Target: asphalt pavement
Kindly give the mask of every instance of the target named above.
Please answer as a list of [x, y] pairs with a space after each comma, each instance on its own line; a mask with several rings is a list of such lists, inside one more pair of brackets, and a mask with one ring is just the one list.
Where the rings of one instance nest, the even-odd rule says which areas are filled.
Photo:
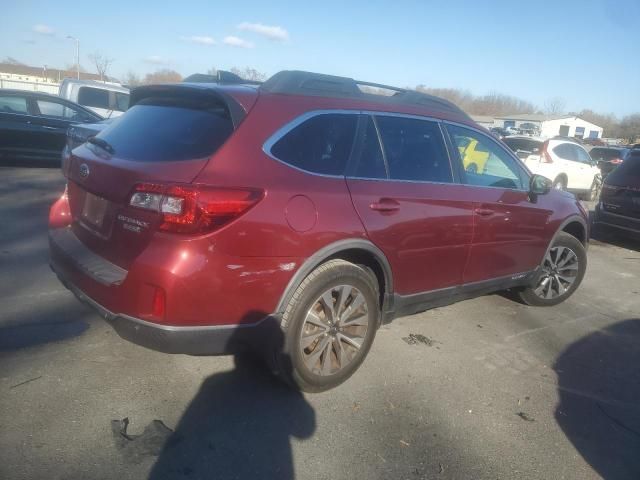
[[588, 272], [581, 287], [569, 301], [552, 308], [529, 308], [497, 293], [399, 319], [379, 330], [371, 352], [360, 370], [342, 386], [322, 394], [302, 395], [284, 387], [250, 359], [227, 357], [193, 357], [156, 353], [122, 340], [99, 316], [78, 302], [57, 280], [48, 268], [46, 229], [48, 207], [62, 191], [64, 181], [57, 170], [0, 168], [0, 479], [106, 479], [177, 478], [264, 479], [636, 479], [640, 478], [640, 255], [640, 243], [608, 236], [590, 244]]

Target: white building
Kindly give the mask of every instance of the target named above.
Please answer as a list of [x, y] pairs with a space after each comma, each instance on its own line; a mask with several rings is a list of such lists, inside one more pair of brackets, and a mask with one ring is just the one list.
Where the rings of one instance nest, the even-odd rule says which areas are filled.
[[473, 120], [478, 124], [488, 129], [494, 127], [495, 119], [493, 116], [479, 115], [470, 115]]
[[549, 138], [556, 136], [563, 136], [581, 138], [601, 138], [603, 135], [603, 128], [580, 118], [574, 115], [554, 115], [532, 114], [516, 114], [514, 115], [500, 116], [495, 118], [494, 126], [504, 128], [508, 127], [525, 128], [530, 127], [529, 125], [521, 126], [524, 124], [533, 124], [539, 131], [541, 137]]

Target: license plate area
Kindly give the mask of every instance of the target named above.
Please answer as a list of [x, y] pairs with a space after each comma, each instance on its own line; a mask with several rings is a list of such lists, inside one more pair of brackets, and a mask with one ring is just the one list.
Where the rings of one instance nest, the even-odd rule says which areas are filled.
[[81, 217], [84, 222], [100, 230], [102, 229], [107, 211], [109, 202], [105, 199], [92, 194], [86, 191]]

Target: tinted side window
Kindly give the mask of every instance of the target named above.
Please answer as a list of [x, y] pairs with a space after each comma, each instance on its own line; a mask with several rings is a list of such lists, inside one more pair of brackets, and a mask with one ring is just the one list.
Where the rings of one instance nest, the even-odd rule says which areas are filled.
[[387, 174], [378, 136], [372, 117], [367, 117], [367, 124], [362, 141], [362, 147], [360, 151], [357, 155], [356, 164], [353, 173], [353, 177], [376, 179], [383, 179], [387, 178]]
[[572, 145], [568, 143], [563, 143], [553, 148], [553, 152], [562, 159], [567, 160], [574, 161], [578, 161], [577, 155]]
[[389, 178], [398, 180], [427, 181], [449, 183], [453, 181], [452, 173], [445, 146], [439, 126], [434, 122], [416, 119], [388, 116], [378, 116], [376, 119], [380, 133], [389, 172]]
[[62, 103], [48, 100], [42, 100], [38, 99], [36, 102], [41, 115], [51, 117], [57, 117], [57, 118], [71, 121], [84, 122], [96, 121], [96, 119], [81, 111]]
[[27, 102], [25, 97], [15, 96], [0, 96], [0, 113], [5, 113], [24, 114], [28, 113], [27, 110]]
[[[458, 157], [465, 171], [465, 179], [463, 183], [470, 185], [519, 189], [523, 188], [523, 178], [524, 174], [514, 158], [506, 151], [488, 137], [476, 131], [462, 127], [448, 125], [447, 129], [455, 145], [458, 145]], [[467, 145], [464, 149], [461, 145]]]
[[310, 172], [331, 175], [343, 175], [353, 144], [358, 116], [353, 114], [320, 114], [309, 119], [297, 126], [277, 141], [271, 148], [271, 154], [280, 160], [291, 165]]
[[80, 87], [78, 95], [78, 103], [82, 105], [91, 107], [109, 109], [109, 91], [90, 87]]
[[586, 164], [591, 164], [592, 160], [588, 153], [582, 148], [578, 146], [573, 146], [576, 151], [577, 156], [578, 160], [579, 161]]
[[115, 92], [115, 108], [113, 108], [117, 111], [123, 111], [123, 112], [127, 110], [129, 103], [129, 95], [124, 93]]

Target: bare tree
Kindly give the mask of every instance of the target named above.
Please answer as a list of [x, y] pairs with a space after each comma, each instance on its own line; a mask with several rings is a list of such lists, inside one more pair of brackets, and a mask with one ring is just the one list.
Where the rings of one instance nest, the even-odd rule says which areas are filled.
[[142, 85], [143, 82], [141, 78], [134, 72], [130, 70], [127, 73], [124, 80], [124, 84], [130, 87], [134, 87], [137, 86]]
[[267, 79], [267, 75], [261, 72], [260, 72], [253, 68], [248, 67], [242, 68], [234, 67], [230, 69], [230, 72], [236, 74], [241, 78], [245, 80], [258, 81], [263, 81]]
[[162, 69], [155, 72], [147, 74], [143, 82], [145, 84], [177, 83], [182, 81], [182, 76], [177, 72], [173, 70], [169, 69]]
[[106, 73], [115, 59], [108, 57], [100, 52], [97, 51], [87, 56], [92, 63], [93, 63], [99, 76], [101, 81], [108, 79]]
[[446, 88], [429, 88], [423, 85], [416, 86], [417, 91], [447, 99], [468, 113], [478, 115], [490, 115], [490, 116], [511, 114], [532, 113], [535, 111], [534, 105], [528, 102], [518, 98], [494, 92], [483, 96], [476, 96], [465, 90]]
[[550, 115], [557, 115], [563, 113], [566, 105], [563, 99], [559, 97], [554, 97], [545, 102], [545, 112]]
[[15, 65], [26, 65], [13, 57], [7, 56], [9, 57], [5, 57], [5, 59], [0, 63]]

